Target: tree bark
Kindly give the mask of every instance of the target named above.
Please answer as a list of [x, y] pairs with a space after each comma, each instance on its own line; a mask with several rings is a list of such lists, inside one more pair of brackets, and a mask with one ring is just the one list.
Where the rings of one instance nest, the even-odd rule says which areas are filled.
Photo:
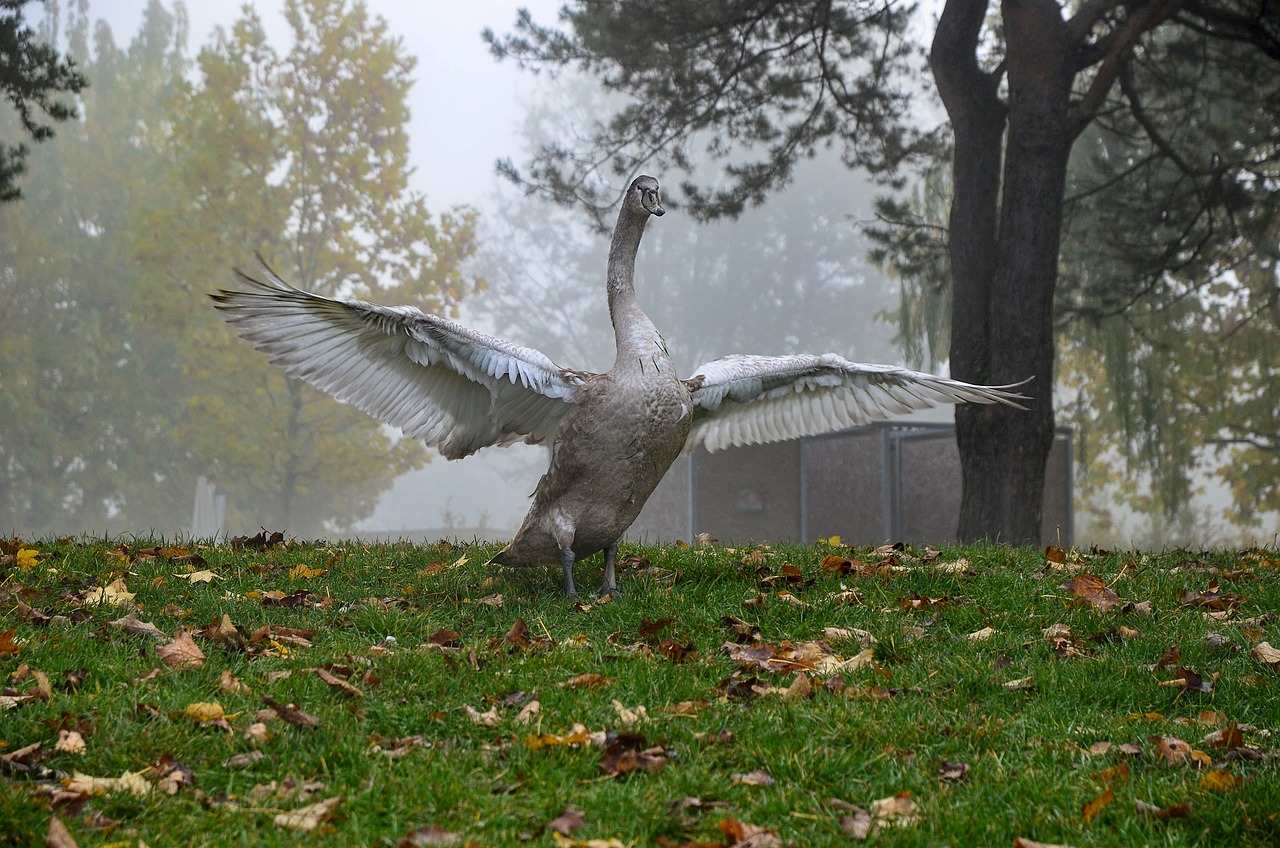
[[[1056, 0], [1003, 0], [1002, 9], [1007, 47], [1008, 111], [997, 107], [996, 79], [977, 66], [979, 36], [986, 0], [950, 0], [943, 11], [933, 45], [932, 66], [955, 132], [954, 195], [950, 223], [953, 300], [951, 366], [953, 377], [971, 382], [1002, 384], [1034, 378], [1024, 391], [1032, 398], [1029, 411], [970, 404], [957, 408], [956, 420], [963, 484], [958, 533], [960, 540], [1039, 543], [1045, 470], [1053, 436], [1053, 299], [1056, 282], [1066, 170], [1072, 139], [1068, 110], [1072, 78], [1070, 36]], [[1007, 119], [1008, 131], [1002, 178], [999, 169]]]

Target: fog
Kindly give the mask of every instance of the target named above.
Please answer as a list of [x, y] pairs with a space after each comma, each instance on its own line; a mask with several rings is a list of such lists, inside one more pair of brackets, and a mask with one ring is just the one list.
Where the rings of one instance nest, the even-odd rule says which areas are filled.
[[[604, 105], [587, 81], [531, 74], [494, 59], [479, 33], [486, 27], [508, 32], [519, 8], [528, 8], [536, 20], [553, 21], [559, 0], [433, 4], [428, 13], [413, 4], [368, 0], [369, 12], [386, 20], [387, 36], [417, 61], [407, 96], [408, 188], [423, 197], [431, 215], [475, 210], [475, 251], [463, 261], [461, 276], [484, 284], [457, 300], [457, 316], [463, 323], [538, 348], [564, 367], [604, 370], [612, 359], [612, 337], [604, 302], [603, 279], [608, 236], [592, 229], [586, 215], [523, 193], [496, 174], [496, 159], [525, 160], [551, 115], [584, 121]], [[637, 262], [638, 298], [663, 332], [682, 372], [725, 353], [837, 352], [861, 361], [902, 362], [891, 314], [899, 303], [898, 283], [865, 259], [875, 190], [831, 155], [802, 163], [790, 188], [737, 220], [699, 226], [682, 212], [677, 181], [657, 172], [670, 214], [651, 224]], [[507, 538], [517, 528], [548, 457], [545, 448], [520, 445], [449, 463], [437, 456], [389, 484], [368, 482], [354, 520], [323, 525], [327, 535]], [[174, 515], [191, 513], [197, 475], [214, 479], [220, 491], [235, 490], [206, 445], [165, 473], [147, 471], [145, 455], [110, 459], [113, 468], [138, 466], [123, 494], [102, 495], [103, 508], [74, 511], [75, 502], [94, 499], [92, 480], [78, 481], [46, 513], [91, 516], [28, 526], [18, 517], [0, 532], [74, 534], [95, 532], [189, 534], [192, 524]], [[193, 57], [241, 18], [240, 8], [227, 4], [190, 4], [187, 53]], [[92, 3], [88, 15], [105, 23], [120, 48], [130, 44], [143, 25], [147, 3], [138, 0]], [[259, 245], [235, 244], [227, 260], [209, 248], [191, 267], [217, 269], [208, 276], [174, 274], [198, 294], [231, 282], [230, 266], [245, 261]], [[159, 317], [184, 333], [180, 348], [195, 347], [220, 320], [209, 304], [194, 300], [180, 312]], [[131, 250], [170, 255], [201, 252], [164, 220], [130, 242]], [[279, 3], [255, 3], [267, 41], [283, 54], [290, 49], [292, 35]], [[1183, 527], [1159, 524], [1165, 540], [1213, 542], [1243, 538], [1217, 521], [1200, 522], [1201, 537]], [[1115, 543], [1152, 531], [1142, 515], [1115, 510], [1103, 541]], [[253, 515], [271, 515], [269, 501], [247, 508], [228, 495], [234, 519], [220, 528], [227, 535], [256, 532]], [[1206, 483], [1197, 508], [1215, 516], [1231, 497], [1225, 488]], [[41, 145], [33, 147], [32, 207], [39, 203]], [[150, 388], [174, 394], [170, 411], [196, 402], [168, 383]], [[130, 360], [149, 339], [126, 343], [120, 361]], [[80, 474], [87, 460], [62, 460], [66, 475]], [[241, 415], [202, 407], [201, 417], [222, 414], [233, 427]], [[1275, 530], [1265, 522], [1245, 537], [1264, 540]], [[161, 492], [153, 513], [145, 507], [149, 487]], [[378, 293], [386, 303], [396, 303], [394, 282]], [[256, 438], [225, 429], [227, 444]], [[171, 434], [185, 425], [176, 411], [168, 425]], [[388, 456], [398, 435], [382, 430]], [[125, 426], [118, 421], [103, 429], [114, 439]], [[1078, 527], [1077, 542], [1090, 541], [1088, 525]], [[317, 516], [333, 504], [320, 497]], [[949, 420], [949, 409], [926, 417]]]

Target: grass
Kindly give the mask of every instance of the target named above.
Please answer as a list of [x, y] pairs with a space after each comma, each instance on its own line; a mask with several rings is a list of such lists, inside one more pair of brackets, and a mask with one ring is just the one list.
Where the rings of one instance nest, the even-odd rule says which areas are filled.
[[[1017, 838], [1067, 845], [1276, 845], [1280, 836], [1280, 678], [1253, 650], [1264, 640], [1280, 646], [1280, 554], [1273, 550], [1194, 554], [1072, 553], [1047, 570], [1044, 552], [991, 546], [944, 549], [940, 554], [838, 547], [628, 547], [620, 601], [570, 609], [552, 571], [490, 570], [491, 547], [281, 544], [260, 549], [186, 544], [198, 560], [155, 539], [50, 541], [0, 547], [0, 669], [11, 709], [0, 711], [0, 754], [17, 760], [0, 778], [0, 845], [42, 845], [55, 814], [80, 845], [693, 845], [855, 845], [856, 806], [874, 818], [878, 801], [909, 793], [914, 821], [872, 829], [868, 845], [1010, 845]], [[140, 772], [150, 791], [90, 793], [34, 777], [40, 768], [107, 778]], [[206, 658], [198, 667], [172, 668], [160, 654], [186, 628]], [[611, 757], [594, 744], [558, 744], [577, 726], [624, 735]], [[279, 814], [341, 797], [308, 831], [281, 826]], [[743, 666], [723, 647], [755, 627], [761, 666]], [[263, 695], [318, 718], [319, 727], [297, 727], [267, 713]], [[184, 714], [190, 704], [210, 702], [228, 713], [224, 726], [202, 725]], [[797, 672], [767, 659], [777, 650], [816, 640]], [[85, 601], [118, 578], [134, 596], [128, 606]], [[162, 630], [163, 638], [132, 634], [109, 623], [129, 614]], [[1093, 574], [1116, 594], [1073, 592], [1063, 582]], [[1198, 753], [1178, 763], [1153, 740], [1176, 737]], [[582, 811], [582, 824], [561, 837], [550, 826], [568, 807]], [[86, 741], [82, 753], [55, 750], [61, 732], [77, 728]], [[830, 627], [866, 630], [877, 640], [867, 654], [855, 636], [823, 636]], [[578, 567], [581, 587], [600, 579], [598, 558]], [[360, 690], [358, 696], [320, 678], [316, 667]], [[944, 763], [963, 764], [959, 781], [939, 776]], [[604, 676], [593, 685], [565, 685], [585, 672]], [[628, 728], [617, 706], [646, 715]], [[861, 657], [837, 672], [815, 664]], [[1136, 801], [1167, 811], [1165, 819], [1138, 811]], [[1176, 686], [1180, 669], [1194, 670], [1190, 688]], [[245, 738], [260, 718], [270, 738]], [[526, 724], [517, 717], [535, 699], [540, 708]], [[511, 632], [518, 618], [529, 628], [523, 640]], [[1155, 668], [1175, 643], [1180, 657]], [[209, 583], [183, 578], [212, 571]]]

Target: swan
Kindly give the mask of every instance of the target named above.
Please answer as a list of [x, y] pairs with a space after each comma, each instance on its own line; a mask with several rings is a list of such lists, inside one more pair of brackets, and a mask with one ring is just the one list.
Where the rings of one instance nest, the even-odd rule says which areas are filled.
[[296, 289], [262, 263], [263, 279], [235, 270], [244, 290], [220, 290], [210, 295], [223, 316], [243, 337], [289, 374], [398, 428], [453, 460], [489, 446], [551, 442], [550, 466], [535, 488], [531, 509], [512, 541], [490, 562], [515, 566], [561, 565], [566, 596], [575, 603], [574, 562], [604, 550], [601, 596], [618, 594], [615, 571], [619, 541], [676, 458], [702, 444], [709, 450], [813, 436], [944, 403], [1001, 403], [1017, 407], [1024, 396], [1010, 391], [1020, 385], [980, 386], [892, 366], [854, 363], [835, 354], [731, 355], [703, 364], [687, 379], [678, 375], [661, 334], [636, 301], [633, 279], [635, 259], [647, 221], [664, 214], [656, 178], [639, 175], [626, 190], [612, 238], [607, 264], [607, 295], [618, 355], [605, 374], [562, 368], [538, 350], [485, 334], [410, 306], [389, 307], [352, 299], [331, 299]]

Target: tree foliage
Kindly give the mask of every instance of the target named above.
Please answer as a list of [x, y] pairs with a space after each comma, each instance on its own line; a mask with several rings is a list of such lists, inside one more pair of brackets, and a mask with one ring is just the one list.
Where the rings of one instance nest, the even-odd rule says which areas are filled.
[[[0, 0], [0, 90], [16, 112], [23, 130], [34, 142], [42, 142], [54, 136], [54, 129], [40, 118], [39, 113], [54, 121], [64, 121], [76, 115], [74, 106], [59, 98], [60, 94], [79, 94], [87, 84], [86, 77], [76, 70], [74, 62], [60, 55], [47, 36], [56, 30], [56, 23], [48, 27], [44, 38], [37, 35], [25, 22], [24, 9], [32, 0]], [[13, 201], [22, 196], [16, 180], [25, 171], [26, 145], [19, 144], [0, 144], [0, 203]]]
[[475, 214], [465, 208], [435, 216], [408, 186], [406, 100], [413, 60], [360, 3], [301, 0], [285, 6], [294, 41], [287, 53], [276, 52], [251, 10], [192, 61], [186, 49], [185, 13], [152, 1], [134, 42], [120, 50], [104, 23], [91, 30], [87, 2], [77, 4], [66, 33], [69, 50], [95, 84], [84, 93], [83, 116], [32, 156], [26, 202], [0, 208], [0, 224], [11, 237], [0, 244], [0, 411], [6, 422], [0, 442], [0, 527], [29, 533], [186, 527], [196, 478], [208, 474], [229, 497], [228, 521], [251, 530], [262, 524], [304, 535], [348, 524], [367, 514], [397, 473], [426, 460], [422, 446], [395, 438], [371, 418], [287, 380], [222, 323], [205, 294], [230, 280], [232, 265], [252, 268], [256, 250], [294, 282], [322, 292], [384, 295], [447, 313], [478, 284], [461, 266], [474, 250]]
[[[1068, 8], [1055, 0], [1004, 0], [992, 18], [990, 0], [947, 0], [936, 23], [928, 61], [949, 121], [951, 205], [946, 224], [952, 323], [948, 355], [953, 376], [977, 382], [1006, 383], [1030, 377], [1031, 412], [968, 406], [956, 410], [963, 479], [960, 537], [1031, 540], [1038, 536], [1045, 464], [1053, 435], [1054, 317], [1070, 155], [1079, 138], [1095, 124], [1127, 112], [1135, 131], [1166, 155], [1169, 139], [1152, 132], [1146, 98], [1167, 89], [1175, 77], [1204, 73], [1204, 62], [1244, 56], [1273, 77], [1280, 54], [1280, 26], [1264, 0], [1090, 0]], [[794, 162], [825, 143], [839, 146], [846, 162], [890, 179], [931, 146], [908, 122], [912, 50], [907, 25], [914, 7], [856, 0], [777, 4], [765, 0], [704, 4], [684, 0], [651, 0], [625, 4], [573, 2], [561, 9], [562, 29], [540, 26], [522, 15], [511, 37], [489, 36], [495, 50], [533, 68], [577, 67], [630, 100], [581, 139], [544, 146], [532, 157], [527, 175], [509, 166], [510, 176], [549, 189], [557, 199], [594, 202], [573, 186], [596, 178], [605, 162], [624, 174], [647, 162], [691, 173], [687, 145], [699, 142], [723, 164], [714, 176], [683, 186], [704, 215], [732, 214], [787, 184]], [[1229, 146], [1236, 140], [1213, 104], [1197, 101], [1194, 123]], [[1195, 197], [1213, 185], [1213, 173], [1197, 175]]]
[[414, 62], [381, 19], [371, 17], [363, 3], [340, 0], [292, 0], [284, 6], [294, 45], [282, 55], [267, 41], [260, 19], [250, 10], [198, 58], [199, 82], [175, 103], [172, 115], [171, 205], [155, 207], [143, 249], [155, 263], [150, 282], [157, 298], [171, 298], [170, 319], [192, 343], [179, 353], [184, 379], [199, 391], [188, 392], [177, 432], [206, 472], [229, 496], [234, 522], [267, 523], [306, 533], [321, 533], [324, 520], [344, 527], [369, 514], [396, 475], [426, 461], [423, 446], [388, 433], [378, 422], [280, 374], [218, 320], [202, 295], [216, 282], [228, 280], [232, 263], [252, 270], [255, 251], [294, 284], [318, 293], [386, 297], [446, 314], [479, 284], [461, 267], [474, 250], [475, 214], [464, 208], [433, 217], [422, 196], [408, 189], [407, 99]]

